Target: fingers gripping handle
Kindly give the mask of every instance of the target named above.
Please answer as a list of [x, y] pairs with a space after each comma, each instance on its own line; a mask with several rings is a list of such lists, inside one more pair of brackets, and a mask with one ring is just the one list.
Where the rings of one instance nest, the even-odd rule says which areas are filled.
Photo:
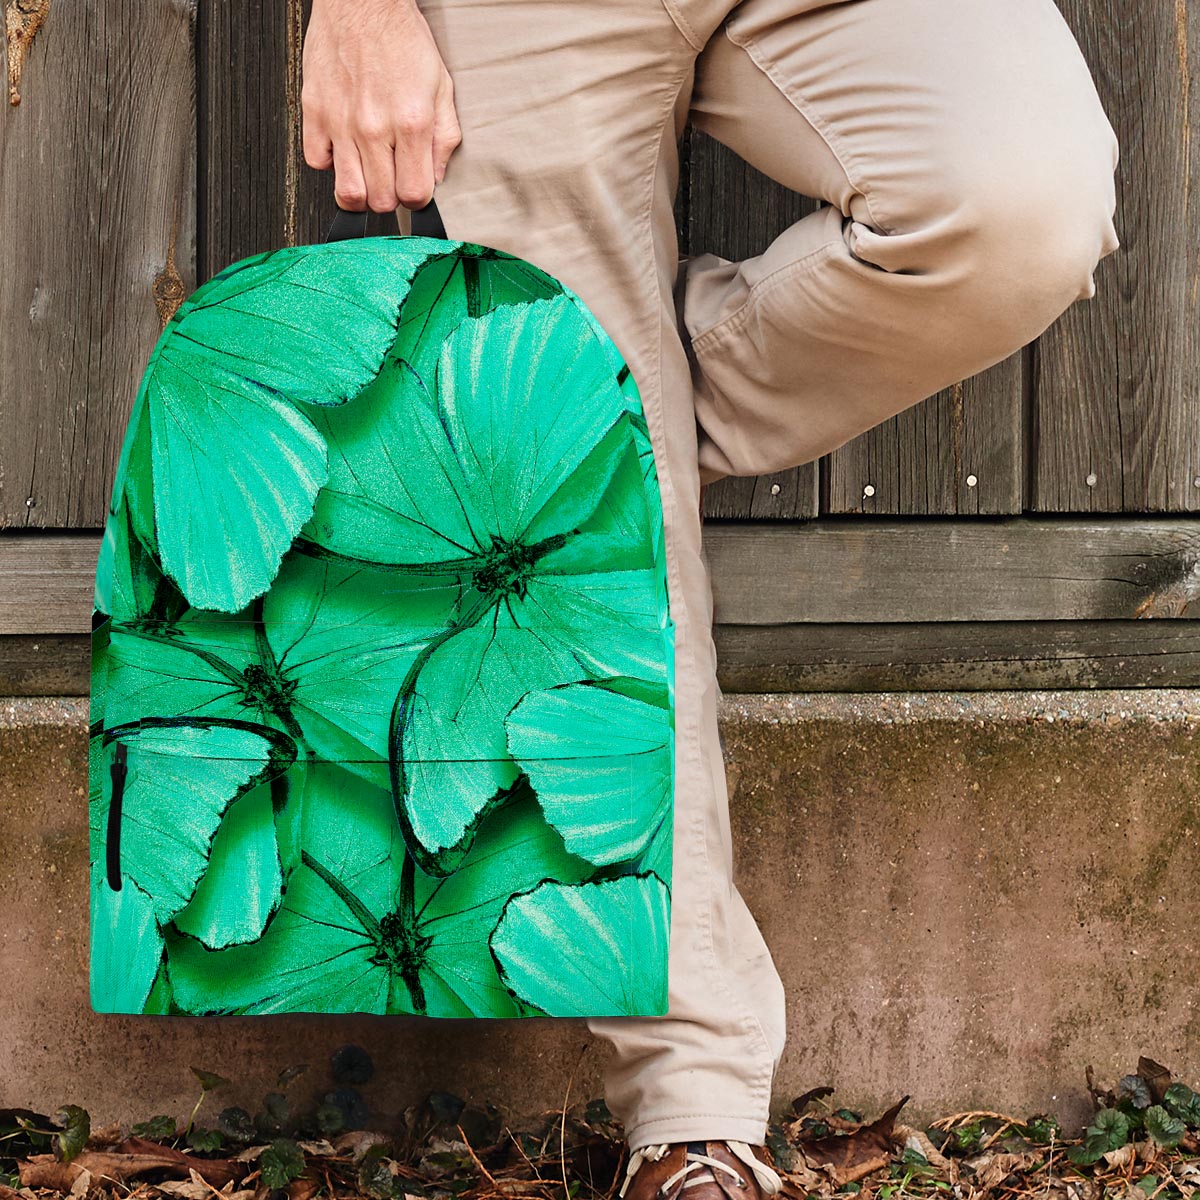
[[[326, 243], [366, 236], [368, 215], [367, 211], [357, 212], [343, 209], [339, 206], [327, 233]], [[447, 234], [435, 202], [432, 198], [421, 208], [411, 211], [411, 234], [417, 236], [446, 239]]]

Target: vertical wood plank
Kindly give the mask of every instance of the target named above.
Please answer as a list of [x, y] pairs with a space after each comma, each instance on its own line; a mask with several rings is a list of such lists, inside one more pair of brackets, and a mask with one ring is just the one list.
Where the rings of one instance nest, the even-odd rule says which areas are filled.
[[52, 4], [24, 60], [19, 105], [0, 104], [0, 500], [0, 528], [94, 528], [103, 524], [127, 418], [162, 319], [195, 283], [194, 5], [190, 0], [81, 0]]
[[1061, 9], [1080, 42], [1119, 142], [1117, 231], [1123, 245], [1101, 263], [1096, 274], [1097, 296], [1075, 304], [1038, 344], [1031, 473], [1032, 507], [1043, 512], [1184, 512], [1200, 510], [1200, 191], [1197, 174], [1200, 169], [1200, 9], [1188, 0], [1060, 0]]
[[199, 132], [200, 202], [199, 269], [205, 279], [240, 259], [282, 245], [287, 218], [285, 183], [287, 157], [286, 68], [287, 0], [248, 0], [235, 4], [201, 0], [198, 72], [203, 115]]
[[[249, 0], [236, 4], [201, 0], [199, 67], [205, 117], [200, 133], [201, 193], [201, 274], [204, 279], [247, 256], [289, 245], [321, 241], [336, 209], [332, 172], [315, 171], [303, 161], [300, 95], [302, 45], [312, 0]], [[395, 233], [398, 227], [393, 214], [371, 214], [368, 221], [368, 233]]]
[[827, 455], [824, 512], [881, 515], [990, 515], [1018, 513], [1022, 510], [1024, 355], [1020, 351], [997, 365], [906, 409]]

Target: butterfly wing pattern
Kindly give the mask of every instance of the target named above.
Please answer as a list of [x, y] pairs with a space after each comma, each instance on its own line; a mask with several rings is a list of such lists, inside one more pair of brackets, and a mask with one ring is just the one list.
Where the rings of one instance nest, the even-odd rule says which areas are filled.
[[96, 1012], [211, 1015], [286, 1012], [370, 1012], [452, 1017], [659, 1015], [666, 1011], [675, 735], [674, 648], [655, 457], [637, 387], [617, 348], [575, 293], [527, 261], [482, 245], [409, 235], [291, 248], [243, 260], [197, 289], [166, 327], [152, 354], [127, 427], [97, 567], [93, 620], [89, 766], [91, 1001]]

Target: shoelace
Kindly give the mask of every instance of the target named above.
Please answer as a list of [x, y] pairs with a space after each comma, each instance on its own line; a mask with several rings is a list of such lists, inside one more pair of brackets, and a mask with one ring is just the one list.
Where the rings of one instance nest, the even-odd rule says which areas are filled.
[[[745, 1187], [745, 1182], [740, 1173], [726, 1163], [707, 1155], [689, 1149], [686, 1154], [684, 1165], [660, 1185], [660, 1194], [665, 1196], [675, 1184], [683, 1181], [683, 1189], [708, 1181], [703, 1177], [693, 1177], [698, 1170], [709, 1169], [708, 1178], [715, 1178], [710, 1172], [720, 1170], [734, 1178], [738, 1186]], [[726, 1140], [725, 1144], [736, 1158], [747, 1166], [754, 1175], [761, 1189], [768, 1195], [774, 1195], [782, 1191], [782, 1180], [778, 1173], [757, 1158], [747, 1143]], [[671, 1148], [666, 1144], [648, 1146], [635, 1151], [631, 1154], [625, 1178], [618, 1195], [623, 1198], [639, 1168], [645, 1161], [660, 1161]]]

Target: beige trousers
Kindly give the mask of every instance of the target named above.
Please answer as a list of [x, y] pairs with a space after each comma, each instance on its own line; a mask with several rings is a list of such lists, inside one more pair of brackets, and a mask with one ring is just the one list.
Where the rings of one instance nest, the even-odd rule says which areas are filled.
[[[701, 535], [700, 486], [726, 475], [759, 475], [811, 461], [940, 389], [986, 368], [1037, 336], [1075, 300], [1093, 295], [1095, 264], [1119, 245], [1114, 228], [1116, 143], [1082, 54], [1051, 0], [420, 0], [455, 84], [463, 139], [436, 194], [449, 236], [489, 244], [526, 258], [561, 279], [589, 304], [630, 364], [647, 413], [664, 505], [670, 601], [677, 628], [677, 773], [669, 1016], [592, 1022], [615, 1049], [607, 1095], [634, 1145], [705, 1138], [763, 1141], [772, 1077], [786, 1037], [783, 992], [765, 943], [733, 883], [726, 785], [718, 728], [711, 594]], [[680, 264], [673, 217], [679, 136], [688, 118], [758, 168], [825, 205], [784, 232], [759, 256], [736, 263], [705, 253]]]

